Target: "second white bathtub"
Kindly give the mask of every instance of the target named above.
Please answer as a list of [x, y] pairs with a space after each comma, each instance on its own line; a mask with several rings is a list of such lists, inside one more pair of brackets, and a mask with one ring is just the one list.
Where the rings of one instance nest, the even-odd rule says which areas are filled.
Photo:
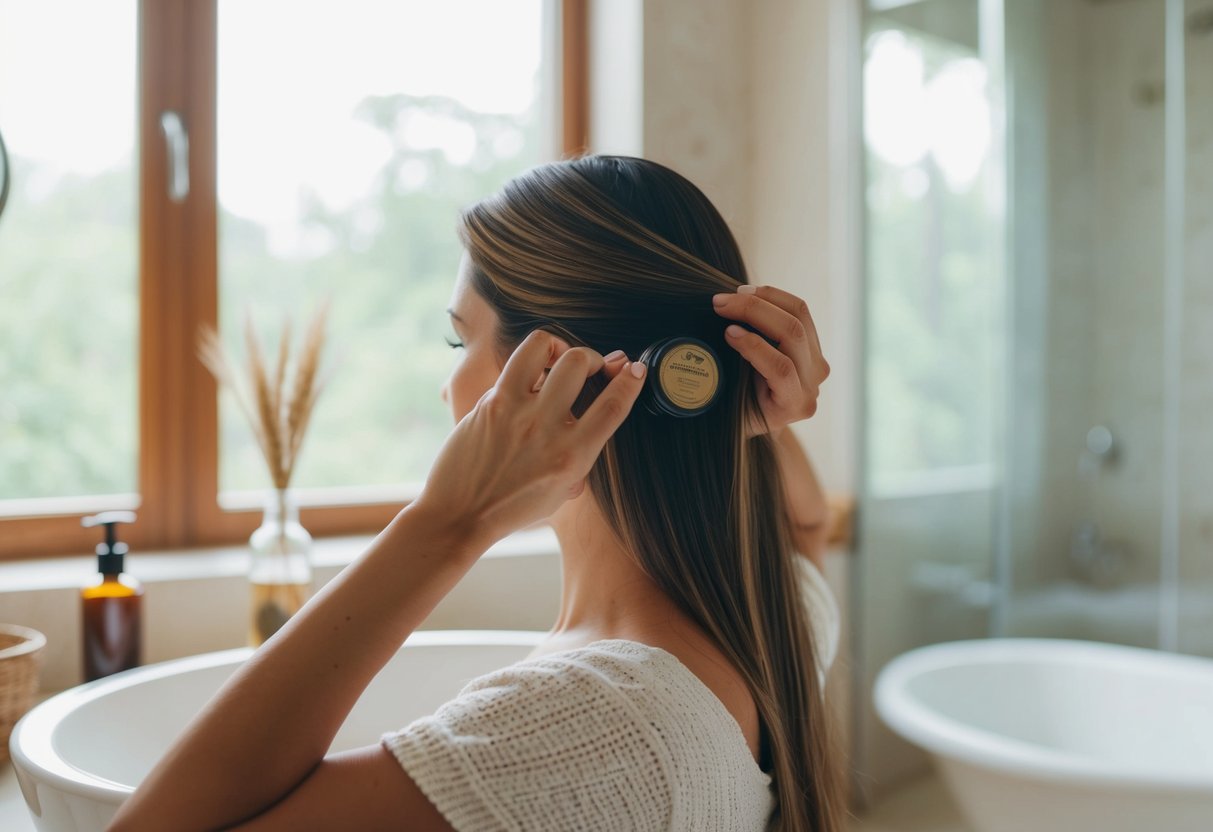
[[1208, 832], [1213, 829], [1213, 660], [1104, 643], [1057, 639], [983, 639], [938, 644], [909, 651], [887, 664], [878, 675], [874, 693], [877, 712], [894, 731], [929, 752], [942, 777], [976, 832], [1143, 832]]

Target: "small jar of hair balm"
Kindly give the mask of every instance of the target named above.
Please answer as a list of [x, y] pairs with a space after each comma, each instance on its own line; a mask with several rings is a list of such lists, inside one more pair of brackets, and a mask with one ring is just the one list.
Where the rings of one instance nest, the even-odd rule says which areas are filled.
[[696, 416], [710, 409], [720, 397], [722, 384], [720, 363], [714, 350], [705, 341], [689, 336], [675, 336], [654, 342], [638, 358], [648, 369], [642, 401], [648, 411], [655, 414], [682, 417]]

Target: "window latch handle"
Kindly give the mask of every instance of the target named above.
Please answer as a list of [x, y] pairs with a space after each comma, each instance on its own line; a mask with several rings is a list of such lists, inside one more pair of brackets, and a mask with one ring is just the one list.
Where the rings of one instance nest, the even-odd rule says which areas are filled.
[[168, 161], [168, 195], [171, 202], [179, 203], [185, 200], [189, 193], [189, 149], [188, 134], [180, 115], [174, 111], [166, 111], [161, 114], [161, 126], [165, 136]]

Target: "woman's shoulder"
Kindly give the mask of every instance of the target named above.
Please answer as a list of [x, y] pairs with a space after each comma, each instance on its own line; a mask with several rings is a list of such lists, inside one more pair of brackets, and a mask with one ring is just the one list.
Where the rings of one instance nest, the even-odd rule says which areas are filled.
[[[472, 679], [459, 691], [459, 699], [475, 703], [482, 696], [507, 702], [517, 700], [533, 712], [536, 707], [553, 709], [565, 714], [627, 714], [643, 726], [653, 729], [664, 746], [669, 738], [660, 737], [661, 730], [674, 718], [688, 719], [696, 709], [688, 708], [688, 699], [703, 705], [701, 694], [691, 688], [722, 687], [725, 682], [713, 683], [700, 668], [693, 676], [687, 665], [669, 650], [654, 644], [629, 638], [610, 637], [598, 639], [576, 646], [538, 652], [523, 660]], [[711, 711], [703, 716], [718, 717], [719, 712]]]
[[602, 639], [582, 646], [532, 657], [471, 679], [453, 700], [380, 740], [457, 829], [487, 828], [507, 817], [519, 828], [674, 829], [736, 829], [730, 818], [764, 818], [768, 808], [770, 779], [753, 767], [751, 788], [741, 789], [745, 750], [741, 738], [719, 728], [719, 710], [705, 720], [703, 701], [686, 702], [687, 679], [676, 675], [659, 649], [628, 639]]
[[708, 689], [722, 702], [733, 702], [738, 692], [746, 692], [741, 675], [731, 668], [721, 652], [703, 643], [693, 643], [684, 638], [663, 637], [649, 633], [632, 637], [603, 637], [572, 647], [537, 647], [529, 658], [513, 666], [524, 674], [537, 667], [541, 673], [564, 673], [565, 679], [582, 677], [636, 693], [643, 692], [666, 697], [685, 694], [687, 682], [696, 682], [695, 687]]
[[470, 680], [455, 698], [439, 708], [436, 717], [466, 736], [525, 736], [528, 743], [542, 742], [552, 748], [610, 748], [643, 768], [652, 781], [681, 794], [698, 794], [709, 784], [752, 782], [757, 791], [764, 791], [771, 777], [760, 769], [737, 717], [725, 704], [734, 682], [720, 682], [700, 666], [707, 659], [700, 654], [679, 656], [653, 642], [664, 643], [676, 650], [679, 646], [663, 640], [608, 637], [536, 655]]
[[653, 691], [653, 681], [667, 671], [659, 653], [651, 647], [626, 639], [599, 639], [574, 647], [545, 649], [541, 646], [527, 658], [476, 677], [467, 682], [459, 692], [460, 697], [485, 691], [506, 689], [532, 696], [601, 696], [608, 693]]
[[450, 710], [472, 709], [481, 719], [491, 719], [484, 707], [490, 703], [494, 725], [513, 719], [515, 706], [530, 719], [567, 720], [563, 730], [574, 732], [587, 728], [581, 720], [590, 720], [596, 732], [612, 719], [634, 740], [659, 745], [667, 762], [707, 747], [699, 740], [710, 733], [714, 752], [734, 763], [748, 755], [757, 767], [757, 711], [742, 679], [719, 668], [722, 658], [657, 639], [608, 637], [554, 650], [539, 649], [531, 657], [472, 679], [460, 691], [458, 697], [441, 707]]
[[[738, 672], [729, 670], [722, 653], [681, 639], [649, 633], [627, 638], [616, 637], [600, 638], [577, 647], [542, 653], [515, 666], [511, 672], [543, 674], [536, 679], [559, 700], [569, 697], [579, 701], [593, 690], [601, 694], [603, 707], [586, 710], [597, 721], [618, 719], [652, 740], [662, 759], [663, 776], [669, 778], [674, 793], [684, 797], [677, 803], [701, 821], [699, 813], [718, 814], [724, 809], [705, 796], [705, 792], [729, 794], [744, 816], [768, 812], [771, 775], [761, 769], [757, 761], [758, 715], [753, 700]], [[694, 821], [689, 828], [711, 828]]]
[[432, 716], [419, 719], [418, 724], [429, 721], [443, 724], [448, 732], [485, 739], [526, 736], [528, 742], [560, 745], [607, 741], [643, 749], [659, 766], [670, 762], [656, 712], [668, 710], [669, 686], [662, 681], [665, 671], [658, 655], [642, 644], [606, 638], [584, 646], [537, 655], [472, 678], [451, 699], [439, 706]]

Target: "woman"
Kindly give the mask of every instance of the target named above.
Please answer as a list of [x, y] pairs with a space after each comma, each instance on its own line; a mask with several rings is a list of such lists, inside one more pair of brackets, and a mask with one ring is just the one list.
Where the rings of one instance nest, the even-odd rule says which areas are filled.
[[[142, 829], [722, 829], [840, 830], [844, 819], [842, 765], [822, 698], [824, 673], [836, 644], [836, 620], [815, 617], [830, 600], [815, 569], [793, 547], [818, 549], [825, 517], [819, 489], [786, 424], [815, 412], [818, 387], [829, 373], [804, 301], [773, 287], [749, 288], [737, 245], [720, 215], [696, 187], [666, 167], [630, 157], [587, 157], [533, 168], [464, 213], [459, 230], [465, 250], [449, 312], [465, 353], [442, 392], [458, 420], [423, 488], [356, 561], [330, 582], [227, 682], [113, 819], [113, 830]], [[434, 714], [383, 736], [379, 745], [324, 756], [334, 734], [373, 676], [493, 541], [541, 522], [551, 523], [561, 543], [563, 580], [560, 614], [546, 641], [522, 662], [475, 679]], [[680, 419], [634, 406], [645, 385], [645, 367], [633, 361], [650, 343], [672, 335], [692, 335], [710, 344], [722, 362], [723, 398], [702, 415]], [[814, 509], [798, 515], [786, 513], [785, 480], [808, 489]], [[725, 334], [728, 320], [742, 321], [756, 331]]]

